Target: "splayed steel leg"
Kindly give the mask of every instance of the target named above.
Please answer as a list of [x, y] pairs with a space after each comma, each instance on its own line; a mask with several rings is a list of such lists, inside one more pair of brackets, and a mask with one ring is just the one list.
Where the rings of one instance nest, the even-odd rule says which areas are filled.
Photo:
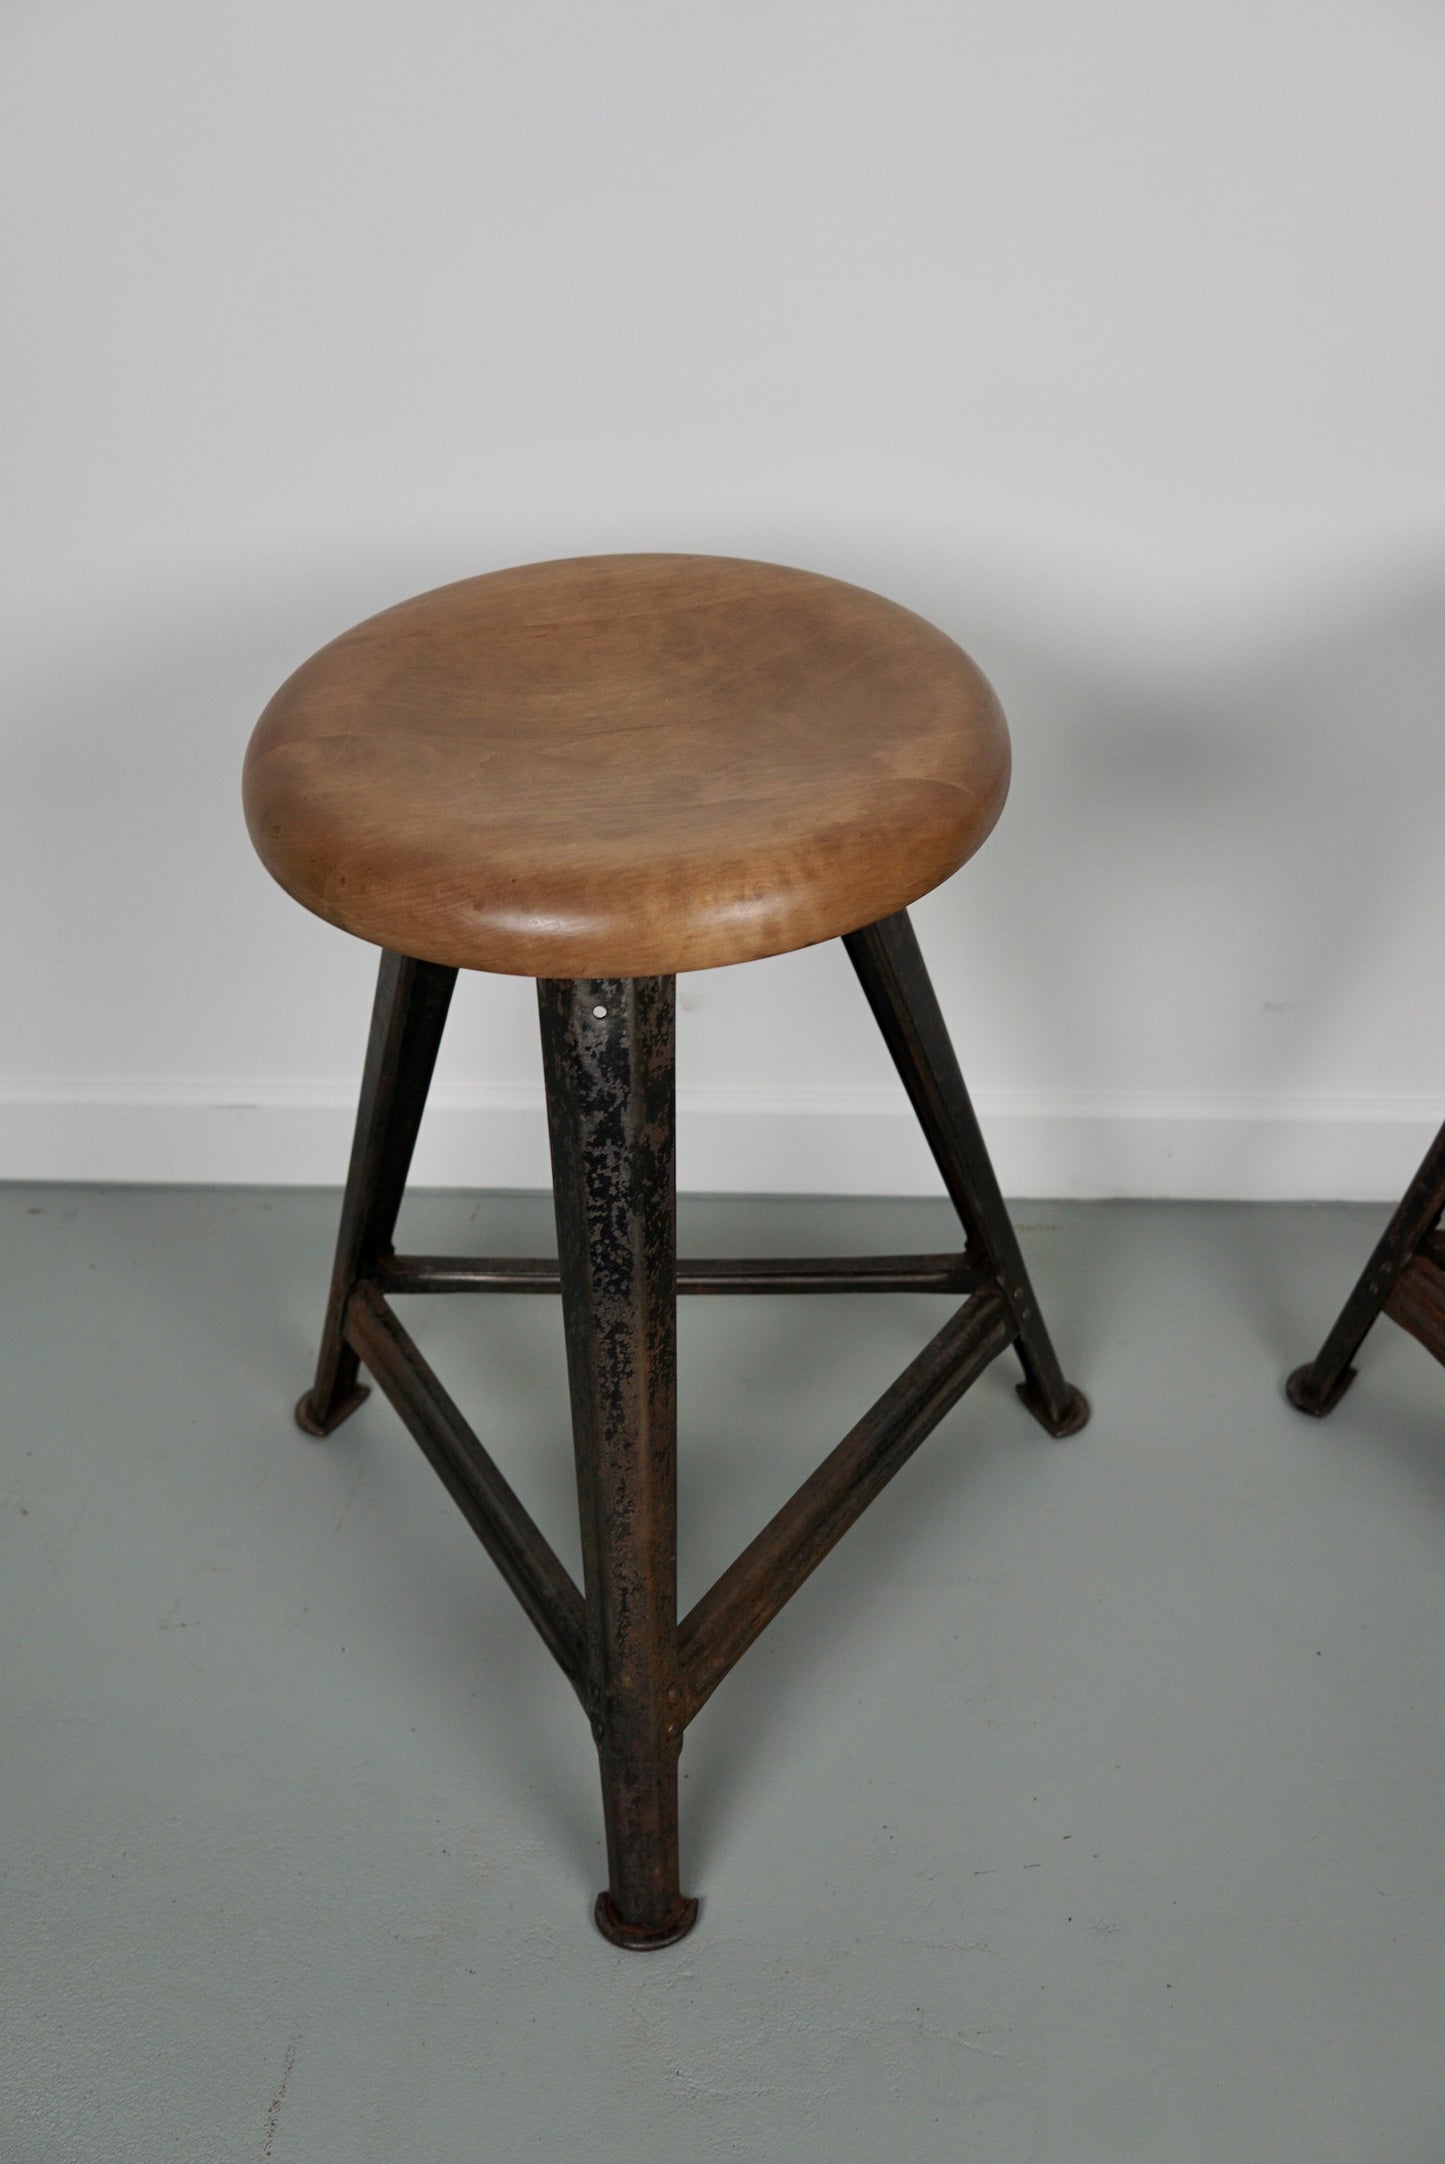
[[683, 1730], [676, 1607], [676, 1374], [674, 1104], [674, 979], [542, 981], [539, 998], [583, 1554], [590, 1682], [606, 1824], [609, 1880], [595, 1910], [598, 1927], [618, 1946], [655, 1949], [683, 1937], [696, 1919], [697, 1903], [681, 1893], [678, 1846], [678, 1760]]
[[295, 1409], [297, 1421], [306, 1432], [322, 1437], [334, 1431], [369, 1394], [358, 1381], [358, 1357], [343, 1335], [346, 1305], [355, 1286], [389, 1250], [457, 972], [386, 951], [382, 954], [329, 1299], [314, 1383]]
[[1050, 1434], [1062, 1438], [1080, 1431], [1089, 1418], [1088, 1400], [1065, 1380], [1045, 1324], [910, 921], [905, 911], [847, 936], [844, 943], [964, 1227], [971, 1257], [998, 1286], [1012, 1315], [1025, 1381], [1018, 1394]]

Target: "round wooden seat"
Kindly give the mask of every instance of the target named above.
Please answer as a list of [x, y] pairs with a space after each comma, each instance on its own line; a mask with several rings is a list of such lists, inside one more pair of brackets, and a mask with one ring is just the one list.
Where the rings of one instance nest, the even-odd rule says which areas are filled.
[[801, 571], [731, 559], [662, 555], [589, 558], [524, 567], [459, 582], [393, 607], [339, 637], [303, 665], [272, 699], [252, 738], [244, 774], [247, 821], [258, 853], [281, 886], [313, 912], [363, 939], [421, 960], [486, 971], [556, 978], [645, 977], [742, 961], [819, 942], [889, 917], [948, 877], [986, 838], [1004, 802], [1010, 766], [1006, 726], [989, 684], [958, 646], [912, 613], [862, 589]]

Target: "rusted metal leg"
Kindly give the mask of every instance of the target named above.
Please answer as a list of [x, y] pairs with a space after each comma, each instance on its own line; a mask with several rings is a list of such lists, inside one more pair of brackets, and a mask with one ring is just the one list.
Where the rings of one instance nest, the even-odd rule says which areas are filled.
[[[1445, 1130], [1442, 1126], [1314, 1361], [1295, 1369], [1286, 1382], [1287, 1397], [1300, 1410], [1317, 1418], [1329, 1414], [1354, 1378], [1353, 1359], [1380, 1312], [1389, 1307], [1400, 1283], [1445, 1210]], [[1396, 1317], [1408, 1328], [1416, 1328], [1407, 1311]], [[1431, 1344], [1429, 1334], [1416, 1329]]]
[[674, 1103], [674, 979], [543, 981], [538, 986], [584, 1568], [590, 1692], [601, 1771], [609, 1879], [594, 1911], [599, 1928], [614, 1944], [639, 1950], [672, 1944], [692, 1927], [698, 1908], [679, 1888], [677, 1764], [683, 1729], [676, 1606], [676, 1373]]
[[1018, 1394], [1049, 1433], [1060, 1438], [1080, 1431], [1089, 1418], [1088, 1400], [1065, 1380], [1030, 1284], [1018, 1244], [908, 914], [904, 911], [847, 936], [844, 942], [964, 1228], [971, 1257], [997, 1283], [1012, 1317], [1025, 1380]]
[[330, 1292], [315, 1380], [296, 1408], [297, 1423], [308, 1433], [324, 1437], [342, 1423], [369, 1393], [358, 1381], [358, 1357], [343, 1335], [346, 1304], [357, 1281], [390, 1247], [457, 971], [383, 951], [381, 961]]

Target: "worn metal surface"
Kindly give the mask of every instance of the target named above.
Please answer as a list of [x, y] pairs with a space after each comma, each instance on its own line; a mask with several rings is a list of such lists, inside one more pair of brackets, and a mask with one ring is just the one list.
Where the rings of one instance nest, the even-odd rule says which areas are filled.
[[965, 1230], [970, 1255], [984, 1277], [999, 1286], [1012, 1314], [1025, 1381], [1019, 1394], [1032, 1414], [1057, 1438], [1078, 1433], [1090, 1415], [1086, 1399], [1066, 1382], [1038, 1306], [977, 1120], [907, 912], [901, 912], [847, 936], [844, 943]]
[[1432, 1249], [1432, 1236], [1445, 1208], [1445, 1124], [1441, 1127], [1315, 1359], [1292, 1372], [1285, 1385], [1289, 1400], [1301, 1411], [1318, 1418], [1329, 1414], [1354, 1379], [1353, 1360], [1379, 1314], [1385, 1310], [1440, 1357], [1441, 1333], [1433, 1327], [1417, 1295], [1421, 1288], [1401, 1289], [1401, 1281], [1419, 1251]]
[[589, 1673], [601, 1774], [610, 1880], [596, 1910], [599, 1927], [621, 1945], [669, 1944], [691, 1927], [698, 1905], [681, 1892], [678, 1861], [677, 1762], [683, 1736], [676, 1617], [676, 1369], [674, 1090], [675, 980], [658, 979], [541, 981], [538, 988], [588, 1620]]

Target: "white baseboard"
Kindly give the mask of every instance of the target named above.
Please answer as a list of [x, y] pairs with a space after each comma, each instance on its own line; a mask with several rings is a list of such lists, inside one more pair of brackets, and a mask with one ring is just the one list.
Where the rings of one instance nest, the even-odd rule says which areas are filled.
[[[1444, 1089], [1440, 1100], [1413, 1097], [1283, 1098], [1135, 1096], [1044, 1092], [980, 1094], [977, 1108], [1006, 1193], [1023, 1198], [1101, 1197], [1385, 1201], [1397, 1198], [1445, 1113]], [[218, 1084], [71, 1083], [0, 1081], [0, 1179], [153, 1184], [337, 1185], [345, 1175], [354, 1103], [339, 1092], [282, 1084], [230, 1093]], [[679, 1184], [691, 1192], [912, 1195], [941, 1191], [924, 1146], [900, 1092], [748, 1092], [684, 1090], [679, 1103]], [[427, 1115], [413, 1172], [418, 1185], [542, 1189], [550, 1179], [540, 1091], [499, 1088], [472, 1090], [438, 1087]]]

